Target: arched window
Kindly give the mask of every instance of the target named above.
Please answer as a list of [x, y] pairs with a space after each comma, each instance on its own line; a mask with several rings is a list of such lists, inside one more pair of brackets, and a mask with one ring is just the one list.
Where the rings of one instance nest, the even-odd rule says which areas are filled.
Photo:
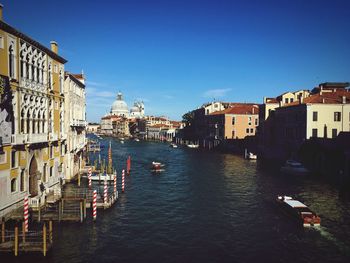
[[37, 133], [40, 133], [40, 120], [41, 122], [40, 117], [40, 112], [38, 112], [37, 119]]
[[35, 78], [35, 64], [34, 57], [33, 55], [32, 62], [32, 66], [31, 71], [32, 69], [32, 79], [34, 82]]
[[45, 114], [43, 114], [42, 128], [42, 132], [45, 133], [46, 132], [45, 129], [45, 120], [46, 122], [45, 118]]
[[24, 53], [22, 50], [20, 58], [20, 74], [23, 79], [24, 76], [24, 62], [25, 64], [24, 59]]
[[29, 54], [27, 54], [26, 61], [26, 77], [28, 80], [30, 76], [29, 75], [29, 60], [30, 62]]
[[30, 133], [30, 113], [28, 109], [27, 116], [27, 120], [26, 120], [27, 122], [26, 125], [27, 123], [26, 128], [26, 132], [29, 133]]
[[24, 116], [24, 108], [21, 112], [21, 127], [20, 127], [22, 135], [24, 132], [25, 123]]
[[34, 111], [33, 110], [32, 123], [32, 132], [33, 134], [36, 133], [36, 118], [35, 120], [36, 116], [36, 112]]
[[18, 179], [14, 178], [11, 180], [11, 193], [18, 191], [17, 190], [17, 180]]
[[20, 179], [20, 191], [23, 192], [25, 187], [24, 184], [25, 183], [24, 180], [25, 174], [24, 176], [25, 171], [23, 170], [25, 169], [21, 170]]
[[12, 45], [10, 45], [9, 50], [9, 76], [12, 78], [14, 78], [15, 71], [14, 58], [14, 51]]

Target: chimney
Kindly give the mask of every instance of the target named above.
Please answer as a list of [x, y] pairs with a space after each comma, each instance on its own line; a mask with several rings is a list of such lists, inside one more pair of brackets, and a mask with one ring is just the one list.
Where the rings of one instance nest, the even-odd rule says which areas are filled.
[[254, 114], [254, 105], [252, 108], [252, 114]]
[[299, 104], [302, 104], [303, 102], [303, 97], [301, 93], [298, 97], [299, 101]]
[[58, 54], [58, 46], [57, 42], [53, 41], [50, 42], [51, 46], [51, 51], [52, 51], [56, 54]]
[[322, 98], [322, 102], [324, 105], [325, 101], [325, 98]]
[[0, 21], [4, 20], [3, 19], [3, 6], [0, 2]]
[[346, 104], [346, 96], [342, 96], [342, 103], [345, 104]]

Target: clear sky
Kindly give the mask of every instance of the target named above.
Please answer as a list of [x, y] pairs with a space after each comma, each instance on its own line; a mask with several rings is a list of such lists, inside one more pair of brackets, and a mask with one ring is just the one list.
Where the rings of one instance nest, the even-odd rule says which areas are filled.
[[288, 90], [311, 89], [320, 83], [328, 81], [350, 81], [350, 1], [326, 0], [255, 1], [187, 0], [137, 0], [98, 0], [62, 0], [58, 1], [36, 0], [28, 1], [0, 0], [4, 7], [4, 21], [48, 47], [51, 40], [58, 41], [60, 55], [67, 59], [66, 70], [79, 74], [83, 68], [87, 81], [87, 116], [89, 121], [99, 121], [100, 117], [109, 111], [118, 91], [122, 92], [130, 108], [136, 98], [145, 101], [146, 114], [164, 115], [179, 120], [184, 113], [214, 99], [233, 102], [256, 102], [261, 103], [264, 96], [276, 96]]

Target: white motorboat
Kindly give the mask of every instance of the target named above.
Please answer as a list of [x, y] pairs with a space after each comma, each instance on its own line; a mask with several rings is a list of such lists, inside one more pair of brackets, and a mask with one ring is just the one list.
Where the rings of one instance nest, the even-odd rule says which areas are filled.
[[280, 171], [287, 174], [296, 175], [305, 175], [309, 173], [309, 171], [299, 162], [292, 160], [287, 160], [284, 166], [281, 167]]
[[[113, 181], [115, 176], [114, 174], [105, 174], [99, 173], [101, 174], [92, 174], [91, 176], [91, 180], [94, 181], [105, 181], [105, 180], [109, 181]], [[88, 175], [87, 175], [84, 177], [88, 177]]]
[[174, 143], [172, 143], [171, 142], [170, 147], [175, 148], [179, 147]]
[[193, 144], [188, 144], [187, 147], [192, 148], [199, 148], [199, 145]]

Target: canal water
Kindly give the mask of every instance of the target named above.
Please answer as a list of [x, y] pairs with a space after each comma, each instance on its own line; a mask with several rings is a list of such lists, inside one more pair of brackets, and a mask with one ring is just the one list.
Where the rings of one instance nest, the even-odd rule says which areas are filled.
[[[338, 189], [323, 180], [312, 177], [292, 177], [275, 172], [261, 169], [255, 161], [247, 161], [238, 156], [181, 147], [172, 149], [166, 143], [125, 141], [122, 145], [118, 140], [112, 139], [113, 161], [118, 171], [119, 200], [111, 209], [104, 211], [98, 210], [97, 222], [92, 224], [91, 217], [84, 224], [56, 224], [54, 230], [54, 246], [47, 258], [28, 257], [37, 262], [230, 262], [350, 262], [350, 200], [342, 196]], [[322, 226], [318, 229], [305, 229], [297, 225], [273, 204], [277, 194], [288, 194], [302, 201], [321, 216]], [[121, 194], [121, 169], [125, 168], [127, 155], [132, 157], [132, 174], [126, 177], [125, 193]], [[164, 173], [154, 174], [150, 171], [150, 165], [153, 160], [166, 164]], [[100, 141], [104, 147], [102, 157], [107, 158], [108, 140]]]

